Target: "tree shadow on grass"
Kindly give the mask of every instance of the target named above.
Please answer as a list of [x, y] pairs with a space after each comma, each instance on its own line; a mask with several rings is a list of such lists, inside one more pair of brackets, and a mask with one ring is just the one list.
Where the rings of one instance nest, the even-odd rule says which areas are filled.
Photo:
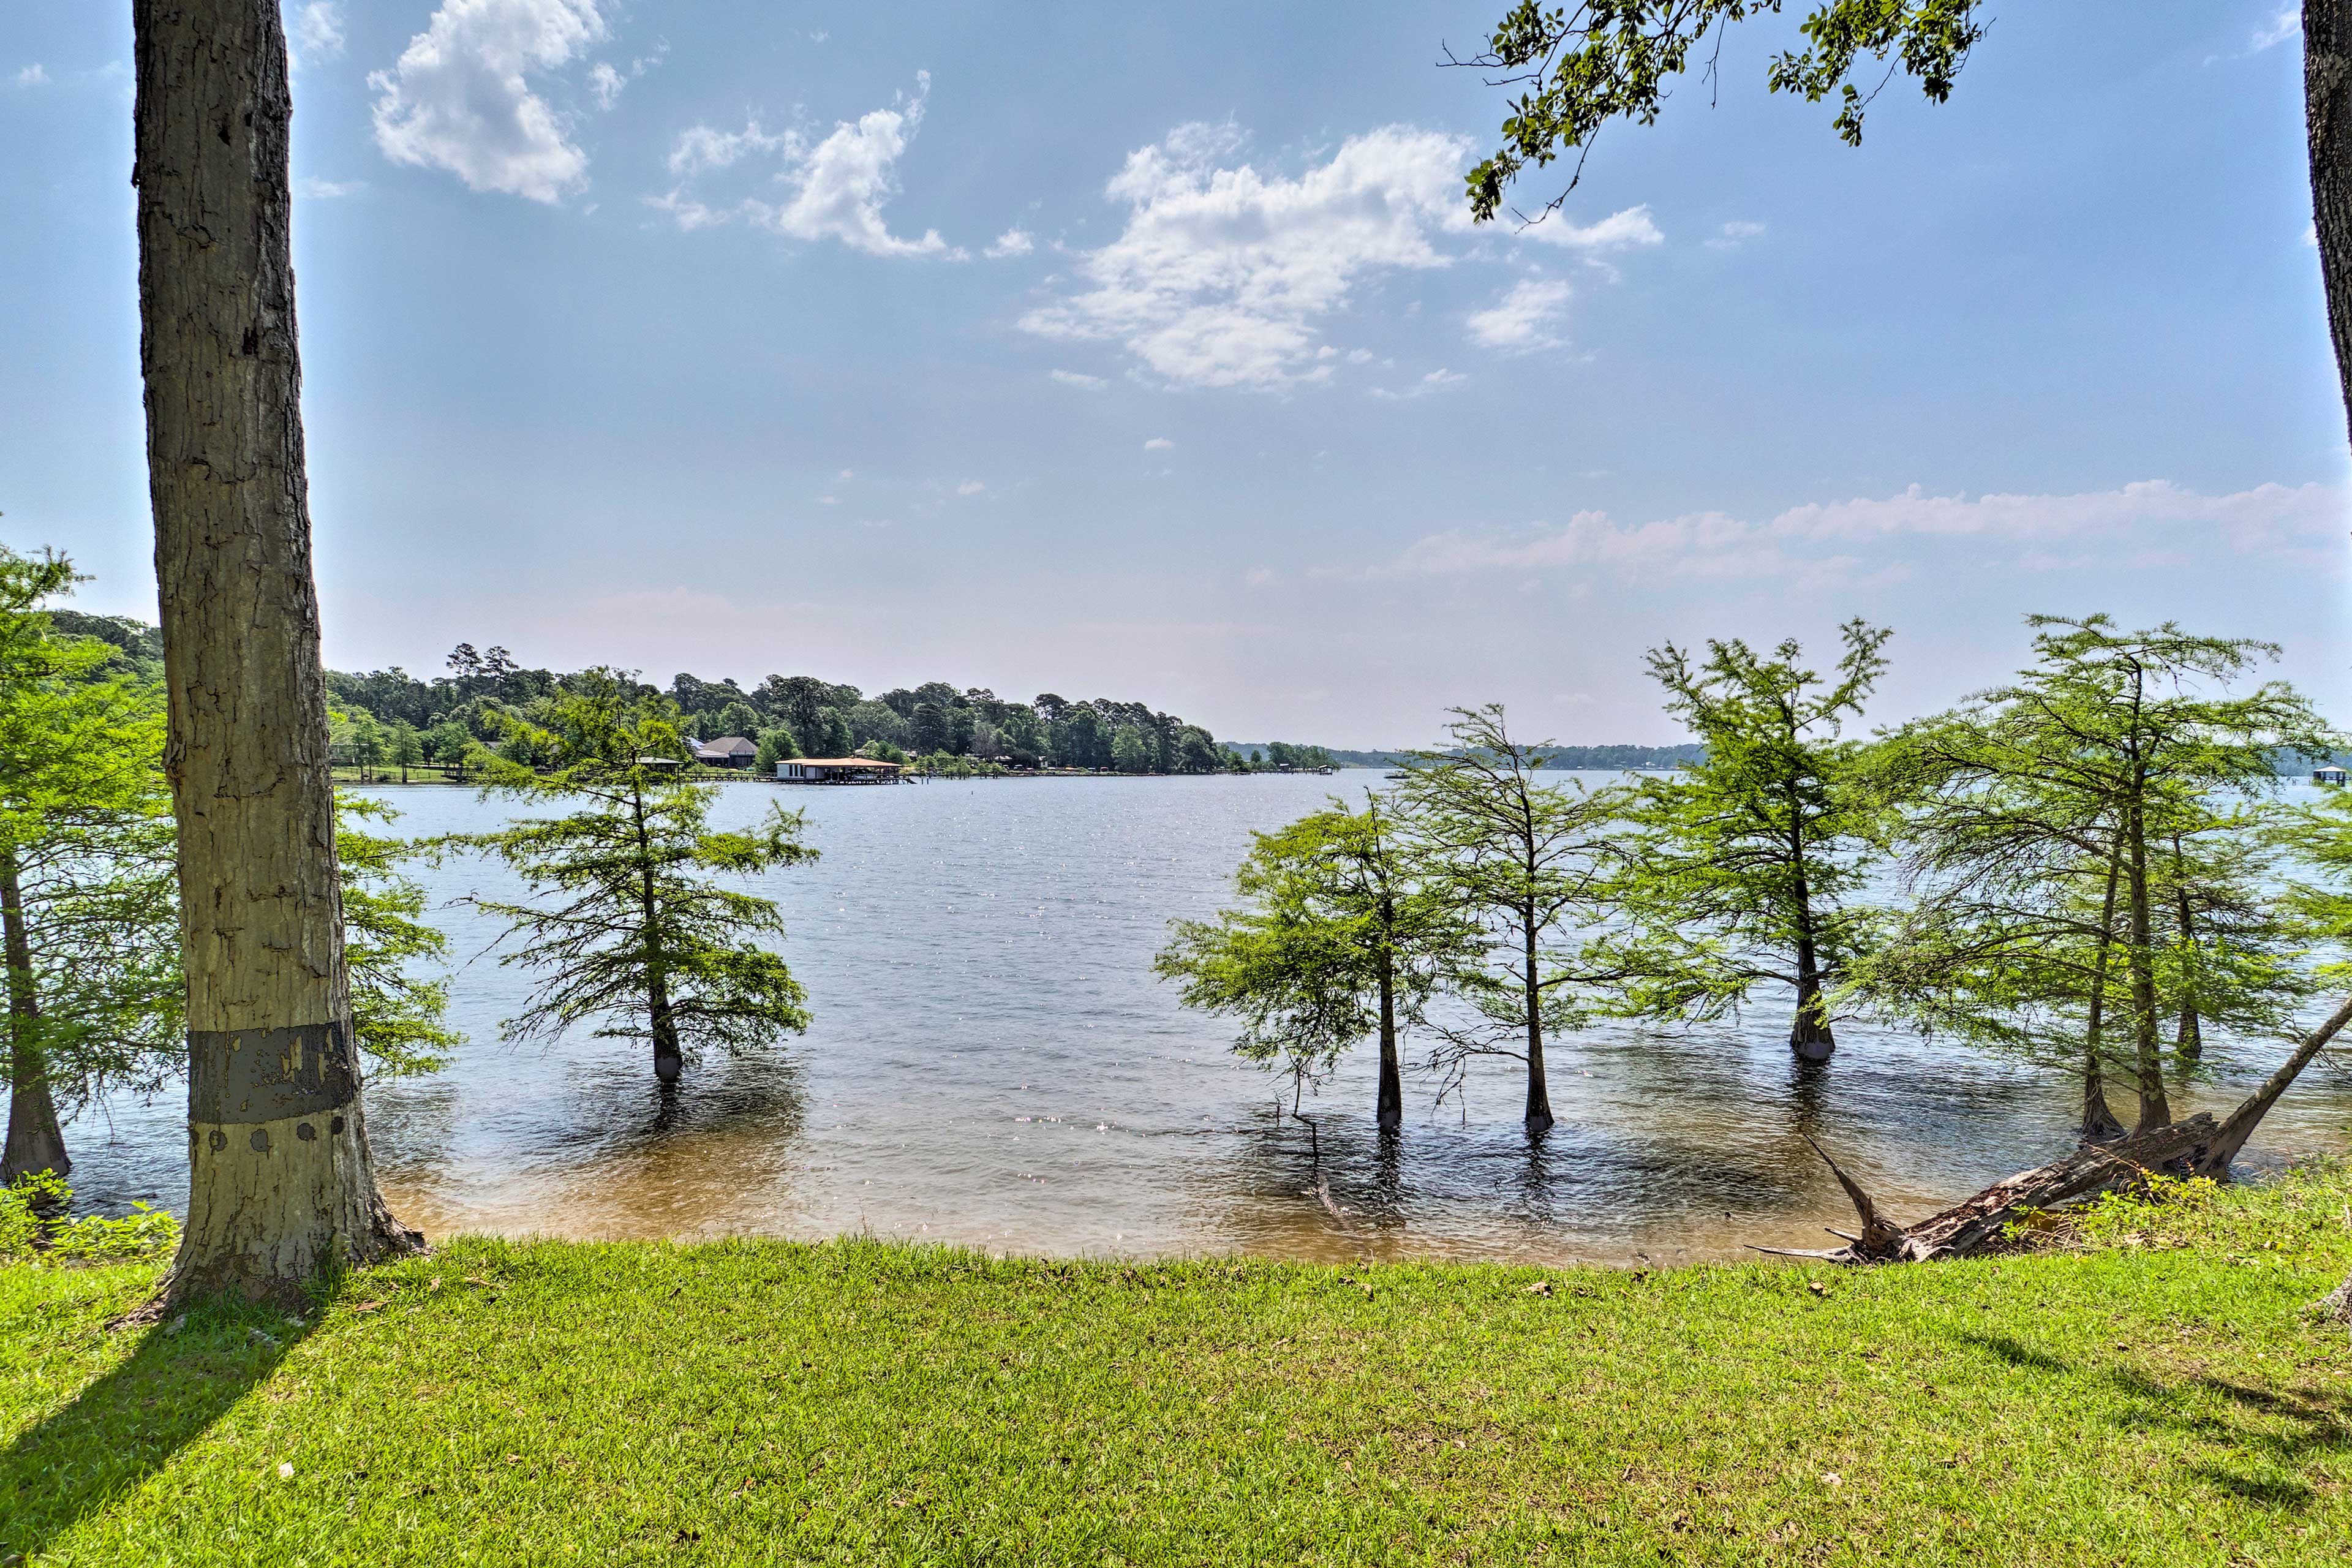
[[[2007, 1336], [1964, 1333], [1958, 1337], [2014, 1367], [2105, 1385], [2127, 1399], [2117, 1424], [2132, 1427], [2165, 1429], [2222, 1450], [2228, 1455], [2294, 1471], [2352, 1447], [2352, 1406], [2328, 1394], [2302, 1390], [2278, 1391], [2255, 1387], [2199, 1371], [2167, 1383], [2137, 1368], [2074, 1363]], [[2218, 1462], [2186, 1464], [2186, 1472], [2260, 1508], [2293, 1510], [2305, 1509], [2317, 1496], [2313, 1488], [2292, 1476], [2242, 1472]]]
[[267, 1379], [302, 1333], [276, 1313], [224, 1305], [193, 1310], [177, 1330], [164, 1324], [145, 1329], [129, 1358], [84, 1386], [61, 1408], [21, 1433], [0, 1458], [0, 1565], [35, 1558], [76, 1524], [114, 1505], [163, 1468], [179, 1450], [202, 1436], [245, 1394]]

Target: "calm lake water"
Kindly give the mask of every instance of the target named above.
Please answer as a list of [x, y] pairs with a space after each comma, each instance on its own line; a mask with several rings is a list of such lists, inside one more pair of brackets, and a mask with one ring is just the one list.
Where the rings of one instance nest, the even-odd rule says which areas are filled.
[[[582, 1037], [548, 1050], [499, 1045], [496, 1023], [521, 1009], [527, 979], [486, 953], [499, 929], [461, 906], [436, 914], [457, 945], [452, 1015], [472, 1041], [443, 1074], [371, 1087], [367, 1111], [383, 1181], [394, 1210], [425, 1230], [618, 1237], [881, 1234], [1026, 1253], [1153, 1256], [1240, 1252], [1316, 1258], [1423, 1257], [1658, 1262], [1730, 1255], [1747, 1242], [1813, 1247], [1853, 1215], [1802, 1136], [1816, 1138], [1906, 1218], [2067, 1148], [2076, 1104], [2061, 1076], [1896, 1034], [1850, 1029], [1826, 1068], [1800, 1068], [1785, 1047], [1786, 1012], [1759, 1007], [1738, 1026], [1660, 1036], [1614, 1029], [1548, 1047], [1557, 1128], [1533, 1147], [1517, 1125], [1523, 1082], [1515, 1062], [1495, 1062], [1442, 1110], [1409, 1079], [1406, 1134], [1385, 1149], [1371, 1125], [1374, 1058], [1360, 1051], [1311, 1106], [1341, 1222], [1315, 1201], [1307, 1131], [1275, 1112], [1275, 1079], [1227, 1055], [1229, 1029], [1182, 1010], [1149, 968], [1171, 918], [1214, 910], [1250, 836], [1380, 780], [1362, 770], [1334, 776], [949, 782], [889, 789], [727, 789], [719, 819], [746, 821], [777, 799], [804, 808], [820, 862], [769, 879], [790, 928], [784, 952], [809, 992], [814, 1026], [771, 1058], [700, 1065], [666, 1101], [643, 1047]], [[182, 1098], [96, 1109], [68, 1129], [77, 1187], [99, 1205], [184, 1199]], [[2344, 1148], [2352, 1121], [2352, 1082], [2323, 1067], [2309, 1072], [2264, 1125], [2256, 1162]], [[414, 836], [488, 826], [508, 810], [446, 785], [384, 789]], [[484, 862], [457, 860], [423, 876], [436, 902], [521, 889]], [[2267, 1046], [2182, 1096], [2191, 1108], [2225, 1105], [2282, 1054]]]

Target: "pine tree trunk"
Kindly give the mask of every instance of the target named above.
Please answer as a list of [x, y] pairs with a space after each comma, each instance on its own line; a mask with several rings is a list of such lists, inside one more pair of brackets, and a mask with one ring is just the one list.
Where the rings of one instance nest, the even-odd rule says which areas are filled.
[[1526, 1129], [1530, 1134], [1546, 1132], [1554, 1124], [1544, 1067], [1540, 987], [1535, 914], [1531, 908], [1522, 911], [1524, 919], [1525, 995], [1528, 1032], [1528, 1082], [1524, 1120]]
[[29, 939], [24, 912], [18, 865], [13, 851], [0, 847], [0, 930], [4, 930], [8, 1007], [10, 1101], [5, 1147], [0, 1147], [0, 1186], [25, 1175], [47, 1170], [64, 1177], [70, 1170], [44, 1057], [32, 1035], [39, 1009], [34, 985]]
[[2084, 1091], [2080, 1140], [2084, 1144], [2105, 1144], [2122, 1138], [2126, 1131], [2105, 1098], [2101, 1054], [2106, 974], [2110, 959], [2119, 871], [2118, 853], [2110, 853], [2089, 997], [2084, 1037]]
[[1381, 955], [1380, 978], [1381, 1037], [1381, 1059], [1376, 1119], [1377, 1129], [1382, 1133], [1395, 1133], [1402, 1129], [1402, 1084], [1393, 998], [1393, 955], [1384, 949]]
[[278, 0], [134, 0], [135, 137], [142, 360], [169, 725], [166, 763], [177, 820], [190, 1054], [190, 1195], [182, 1245], [164, 1289], [168, 1304], [213, 1292], [298, 1306], [306, 1286], [336, 1268], [421, 1245], [393, 1219], [377, 1191], [363, 1124], [342, 946], [325, 694], [311, 562], [290, 252], [287, 52]]

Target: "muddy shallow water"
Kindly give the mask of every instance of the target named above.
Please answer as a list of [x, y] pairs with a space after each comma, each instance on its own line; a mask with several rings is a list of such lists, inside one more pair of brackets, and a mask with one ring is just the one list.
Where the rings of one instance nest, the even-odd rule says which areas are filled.
[[[1274, 1114], [1274, 1080], [1227, 1055], [1228, 1029], [1182, 1010], [1149, 968], [1170, 918], [1216, 909], [1249, 837], [1379, 777], [1354, 771], [1334, 776], [947, 783], [888, 789], [729, 788], [720, 818], [745, 818], [778, 799], [806, 808], [820, 862], [769, 879], [791, 931], [783, 951], [809, 992], [814, 1026], [772, 1058], [704, 1063], [666, 1100], [641, 1047], [590, 1037], [520, 1051], [498, 1043], [497, 1021], [520, 1009], [526, 979], [486, 952], [498, 929], [460, 906], [436, 911], [457, 947], [452, 1015], [472, 1041], [443, 1074], [371, 1087], [368, 1119], [386, 1192], [398, 1213], [433, 1236], [460, 1230], [592, 1237], [827, 1236], [855, 1229], [1028, 1253], [1158, 1255], [1237, 1251], [1312, 1258], [1435, 1257], [1666, 1261], [1729, 1255], [1748, 1242], [1822, 1246], [1823, 1224], [1851, 1226], [1851, 1212], [1802, 1137], [1817, 1137], [1903, 1218], [2062, 1151], [2075, 1114], [2071, 1087], [2055, 1074], [1899, 1034], [1849, 1028], [1831, 1064], [1801, 1068], [1784, 1047], [1786, 1015], [1760, 1007], [1738, 1026], [1661, 1037], [1615, 1029], [1549, 1044], [1555, 1130], [1533, 1146], [1518, 1129], [1518, 1064], [1496, 1062], [1443, 1109], [1410, 1079], [1405, 1135], [1385, 1146], [1371, 1129], [1372, 1058], [1360, 1051], [1316, 1101], [1324, 1167], [1345, 1215], [1335, 1223], [1313, 1196], [1307, 1131]], [[181, 1100], [88, 1111], [68, 1131], [82, 1194], [103, 1205], [184, 1198]], [[2322, 1067], [2305, 1077], [2263, 1127], [2254, 1162], [2345, 1148], [2352, 1123], [2352, 1081]], [[383, 790], [415, 836], [488, 826], [507, 809], [446, 785]], [[2264, 1045], [2179, 1097], [2185, 1110], [2226, 1104], [2276, 1058]], [[436, 901], [520, 888], [480, 861], [456, 861], [423, 876]]]

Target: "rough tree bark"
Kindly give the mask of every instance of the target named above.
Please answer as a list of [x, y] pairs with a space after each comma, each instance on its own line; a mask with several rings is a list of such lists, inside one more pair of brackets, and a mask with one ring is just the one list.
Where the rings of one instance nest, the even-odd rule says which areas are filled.
[[[2347, 420], [2347, 433], [2352, 433], [2352, 0], [2304, 0], [2303, 12], [2307, 146], [2314, 209], [2314, 229], [2331, 334]], [[2352, 1275], [2328, 1300], [2328, 1308], [2345, 1320], [2352, 1322]]]
[[5, 1147], [0, 1149], [0, 1185], [47, 1169], [64, 1177], [71, 1170], [43, 1056], [32, 1037], [32, 1024], [38, 1013], [16, 857], [12, 850], [0, 849], [0, 930], [4, 930], [8, 1009], [10, 1101]]
[[142, 353], [169, 721], [165, 767], [174, 799], [188, 998], [191, 1186], [184, 1240], [163, 1289], [165, 1305], [214, 1292], [297, 1306], [306, 1285], [335, 1268], [422, 1244], [391, 1217], [376, 1188], [363, 1125], [341, 935], [324, 685], [311, 560], [289, 235], [289, 95], [286, 41], [278, 0], [133, 0]]
[[2158, 1048], [2156, 993], [2151, 957], [2153, 938], [2144, 816], [2137, 797], [2125, 807], [2125, 847], [2127, 858], [2126, 883], [2129, 939], [2126, 959], [2131, 992], [2136, 1085], [2138, 1105], [2134, 1131], [2142, 1132], [2170, 1123], [2172, 1118]]

